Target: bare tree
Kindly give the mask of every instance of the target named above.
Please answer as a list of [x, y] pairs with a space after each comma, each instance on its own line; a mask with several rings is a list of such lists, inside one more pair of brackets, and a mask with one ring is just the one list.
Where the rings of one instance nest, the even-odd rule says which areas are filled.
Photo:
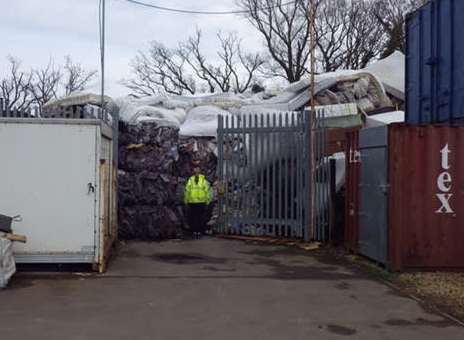
[[[316, 20], [315, 39], [317, 63], [316, 70], [325, 72], [334, 71], [340, 69], [358, 69], [366, 67], [372, 60], [388, 56], [396, 50], [404, 50], [405, 35], [404, 28], [404, 17], [407, 12], [415, 9], [428, 0], [315, 0]], [[264, 39], [265, 46], [270, 60], [266, 65], [266, 76], [282, 76], [290, 82], [298, 81], [307, 71], [306, 66], [309, 54], [309, 24], [310, 2], [306, 0], [300, 0], [290, 3], [283, 0], [237, 0], [240, 5], [248, 12], [247, 17]]]
[[220, 45], [220, 50], [217, 52], [218, 60], [215, 64], [208, 62], [201, 48], [201, 39], [202, 35], [201, 31], [197, 30], [194, 36], [190, 37], [185, 43], [181, 43], [179, 47], [178, 52], [188, 64], [194, 72], [197, 77], [207, 85], [209, 92], [235, 92], [242, 93], [250, 88], [257, 72], [264, 62], [259, 54], [243, 53], [241, 47], [240, 41], [236, 34], [232, 33], [224, 36], [220, 31], [217, 35]]
[[24, 110], [33, 106], [38, 108], [41, 114], [43, 105], [52, 99], [56, 98], [60, 95], [68, 95], [76, 91], [82, 91], [98, 72], [94, 71], [89, 71], [79, 64], [73, 62], [69, 56], [65, 58], [65, 65], [56, 65], [51, 57], [45, 68], [37, 68], [27, 72], [22, 70], [20, 60], [10, 56], [7, 59], [9, 64], [9, 68], [5, 77], [0, 80], [0, 96], [4, 101], [5, 105], [10, 109]]
[[194, 94], [196, 91], [196, 85], [192, 76], [186, 74], [185, 67], [185, 59], [177, 54], [176, 50], [169, 49], [159, 42], [152, 42], [148, 53], [140, 52], [131, 63], [131, 67], [134, 77], [124, 83], [134, 94], [143, 96], [154, 95], [164, 92], [169, 94], [180, 95], [186, 93]]
[[347, 12], [348, 31], [345, 38], [346, 41], [344, 47], [346, 51], [345, 59], [342, 65], [343, 69], [358, 69], [365, 68], [371, 61], [376, 59], [380, 56], [385, 40], [385, 33], [381, 26], [380, 27], [371, 13], [372, 5], [371, 1], [361, 0], [351, 0], [351, 2], [346, 4], [349, 8]]
[[208, 61], [202, 49], [202, 34], [198, 29], [195, 34], [179, 44], [177, 48], [170, 49], [158, 42], [152, 42], [148, 53], [139, 52], [131, 65], [134, 78], [123, 83], [137, 95], [143, 96], [164, 93], [179, 95], [186, 93], [193, 94], [204, 87], [210, 93], [219, 92], [228, 92], [232, 91], [242, 93], [251, 88], [256, 77], [256, 73], [263, 63], [263, 60], [259, 54], [247, 54], [242, 52], [240, 40], [235, 34], [223, 35], [219, 32], [217, 36], [220, 43], [220, 48], [217, 53], [217, 59], [213, 62]]
[[63, 77], [64, 79], [64, 84], [65, 95], [68, 95], [74, 92], [83, 91], [86, 85], [99, 73], [95, 70], [86, 70], [81, 64], [73, 62], [70, 56], [65, 56], [64, 73]]
[[290, 82], [298, 81], [306, 72], [306, 66], [310, 53], [308, 41], [310, 33], [309, 19], [309, 5], [308, 0], [301, 0], [290, 3], [280, 0], [238, 0], [239, 4], [248, 12], [247, 17], [252, 25], [259, 31], [264, 39], [268, 55], [268, 62], [266, 65], [266, 75], [271, 76], [283, 77]]
[[24, 71], [20, 69], [21, 64], [19, 60], [11, 56], [7, 57], [9, 65], [8, 73], [6, 77], [0, 80], [0, 98], [2, 98], [7, 108], [11, 110], [14, 108], [21, 110], [25, 109], [31, 105], [33, 99], [31, 91], [32, 87], [32, 74]]
[[412, 11], [427, 2], [427, 0], [374, 0], [372, 12], [377, 21], [385, 31], [387, 37], [381, 57], [385, 57], [397, 50], [405, 51], [405, 17], [406, 13]]
[[51, 58], [46, 67], [41, 69], [36, 69], [32, 71], [32, 86], [31, 91], [34, 99], [34, 103], [38, 105], [40, 114], [42, 111], [43, 105], [52, 99], [56, 98], [58, 93], [60, 84], [62, 77], [62, 73], [60, 69], [56, 66]]
[[320, 67], [323, 71], [327, 72], [334, 71], [342, 67], [345, 63], [347, 53], [346, 46], [348, 36], [352, 28], [350, 24], [350, 8], [346, 1], [325, 1], [318, 3], [316, 11], [316, 26], [315, 33], [316, 37], [317, 57]]
[[[315, 0], [316, 17], [315, 40], [317, 63], [317, 70], [327, 72], [345, 68], [356, 69], [365, 67], [369, 62], [378, 57], [381, 52], [385, 39], [384, 31], [373, 16], [371, 11], [372, 1], [368, 0]], [[310, 2], [306, 0], [301, 0], [291, 3], [280, 0], [238, 0], [248, 12], [248, 18], [263, 36], [266, 47], [272, 62], [267, 65], [267, 76], [282, 76], [290, 82], [298, 81], [307, 71], [306, 66], [310, 52], [309, 39], [309, 18]]]

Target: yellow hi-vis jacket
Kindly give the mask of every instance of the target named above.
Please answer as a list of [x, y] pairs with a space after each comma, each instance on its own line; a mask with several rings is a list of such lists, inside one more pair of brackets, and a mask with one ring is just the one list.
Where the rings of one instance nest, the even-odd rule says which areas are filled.
[[188, 180], [185, 188], [184, 199], [184, 204], [205, 204], [209, 205], [212, 199], [210, 190], [210, 186], [204, 175], [198, 175], [198, 184], [195, 179], [195, 175]]

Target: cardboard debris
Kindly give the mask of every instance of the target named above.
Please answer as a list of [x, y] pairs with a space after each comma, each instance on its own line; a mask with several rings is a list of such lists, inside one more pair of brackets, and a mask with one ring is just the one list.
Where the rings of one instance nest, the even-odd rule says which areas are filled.
[[139, 144], [131, 144], [126, 147], [127, 150], [130, 150], [139, 149], [145, 146], [145, 144], [141, 143]]

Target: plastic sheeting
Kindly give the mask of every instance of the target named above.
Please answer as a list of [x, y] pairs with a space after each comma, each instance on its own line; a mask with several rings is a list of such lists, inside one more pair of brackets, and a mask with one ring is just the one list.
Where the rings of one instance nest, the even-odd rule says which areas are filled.
[[346, 162], [345, 153], [336, 153], [330, 158], [335, 159], [336, 163], [336, 180], [335, 178], [336, 184], [336, 189], [337, 193], [345, 184], [346, 172]]
[[[307, 106], [311, 98], [309, 89], [310, 85], [309, 79], [303, 79], [282, 89], [271, 89], [256, 94], [250, 93], [239, 94], [227, 93], [208, 95], [182, 96], [155, 96], [138, 99], [128, 97], [117, 99], [116, 103], [120, 109], [120, 115], [122, 120], [133, 124], [142, 121], [156, 122], [163, 126], [179, 126], [181, 136], [216, 136], [218, 114], [239, 114], [298, 111]], [[380, 61], [381, 65], [376, 68], [372, 66], [376, 72], [344, 70], [322, 74], [316, 76], [314, 89], [316, 105], [322, 106], [354, 103], [360, 111], [368, 114], [394, 107], [393, 103], [387, 95], [383, 83], [396, 85], [395, 81], [388, 82], [385, 72], [391, 72], [391, 62], [387, 61]], [[182, 117], [181, 112], [188, 113]], [[399, 60], [401, 55], [394, 57]]]
[[405, 115], [404, 111], [393, 111], [395, 112], [390, 112], [381, 114], [373, 115], [366, 118], [366, 127], [373, 127], [387, 125], [394, 123], [403, 123], [405, 120]]
[[180, 126], [179, 135], [184, 136], [205, 137], [209, 136], [214, 137], [217, 135], [218, 121], [218, 116], [220, 115], [227, 116], [231, 114], [229, 112], [219, 108], [215, 106], [199, 106], [192, 109], [188, 112], [187, 117], [184, 123]]
[[[43, 109], [45, 110], [52, 109], [56, 107], [83, 106], [86, 105], [90, 105], [101, 106], [101, 96], [97, 94], [85, 92], [77, 92], [69, 95], [65, 97], [51, 100], [44, 105]], [[113, 105], [113, 99], [105, 95], [104, 99], [105, 101], [105, 105]]]
[[[120, 98], [115, 101], [116, 104], [119, 108], [121, 120], [133, 124], [144, 122], [156, 122], [159, 126], [174, 127], [179, 127], [184, 122], [186, 114], [185, 110], [188, 106], [180, 100], [173, 100], [169, 101], [167, 97], [148, 97], [144, 99]], [[165, 105], [166, 106], [154, 106], [157, 105]]]
[[5, 288], [8, 284], [9, 281], [13, 275], [16, 271], [16, 267], [13, 255], [13, 245], [11, 241], [1, 237], [0, 234], [0, 289]]
[[372, 64], [363, 70], [376, 76], [383, 84], [387, 92], [396, 97], [402, 100], [405, 100], [405, 55], [398, 50], [388, 57], [377, 62]]

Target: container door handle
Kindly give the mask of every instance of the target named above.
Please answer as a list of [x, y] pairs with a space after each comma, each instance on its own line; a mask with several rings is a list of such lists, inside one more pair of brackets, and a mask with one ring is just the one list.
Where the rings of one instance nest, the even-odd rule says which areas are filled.
[[390, 187], [390, 185], [388, 184], [383, 184], [379, 185], [379, 186], [382, 191], [384, 195], [388, 195]]

